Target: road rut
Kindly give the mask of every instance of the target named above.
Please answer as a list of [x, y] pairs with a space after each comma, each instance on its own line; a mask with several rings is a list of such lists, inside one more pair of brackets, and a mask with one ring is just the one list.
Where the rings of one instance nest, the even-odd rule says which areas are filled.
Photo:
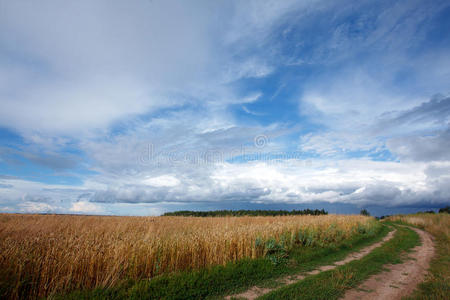
[[[331, 265], [322, 266], [317, 269], [310, 272], [293, 275], [282, 278], [277, 281], [282, 285], [282, 286], [295, 283], [296, 282], [303, 279], [308, 276], [317, 274], [321, 272], [333, 269], [338, 266], [343, 265], [354, 260], [360, 259], [368, 254], [373, 250], [394, 237], [396, 230], [390, 232], [380, 241], [348, 255], [345, 259], [338, 261]], [[242, 293], [228, 296], [224, 299], [238, 298], [253, 299], [268, 293], [278, 288], [264, 288], [255, 286]]]
[[411, 294], [419, 283], [423, 282], [425, 276], [429, 267], [430, 262], [435, 252], [433, 240], [431, 234], [419, 229], [411, 228], [418, 233], [423, 244], [412, 249], [413, 252], [408, 255], [411, 259], [399, 264], [385, 266], [388, 270], [373, 276], [361, 284], [358, 288], [347, 291], [343, 298], [344, 300], [367, 299], [398, 299]]

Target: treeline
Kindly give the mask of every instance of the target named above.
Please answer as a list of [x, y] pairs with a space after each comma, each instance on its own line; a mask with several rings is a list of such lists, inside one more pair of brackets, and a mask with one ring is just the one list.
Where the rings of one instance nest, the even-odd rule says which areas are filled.
[[439, 209], [439, 213], [450, 213], [450, 206], [445, 206], [447, 207], [441, 208]]
[[235, 216], [277, 216], [300, 215], [326, 215], [329, 213], [323, 209], [319, 210], [317, 209], [313, 210], [309, 209], [302, 210], [293, 210], [289, 211], [285, 210], [226, 210], [204, 211], [190, 211], [186, 210], [182, 211], [168, 212], [162, 216], [183, 216], [206, 217], [212, 217]]
[[[441, 208], [439, 209], [438, 213], [450, 213], [450, 206], [445, 206], [447, 207]], [[420, 214], [423, 213], [435, 214], [435, 211], [433, 210], [428, 210], [426, 211], [417, 212]]]
[[[438, 213], [446, 213], [450, 214], [450, 206], [445, 206], [447, 207], [440, 208], [438, 211]], [[418, 214], [433, 214], [437, 213], [433, 210], [428, 210], [426, 211], [420, 211], [416, 213]], [[384, 219], [390, 216], [391, 215], [385, 215], [387, 216], [375, 217], [378, 219]]]

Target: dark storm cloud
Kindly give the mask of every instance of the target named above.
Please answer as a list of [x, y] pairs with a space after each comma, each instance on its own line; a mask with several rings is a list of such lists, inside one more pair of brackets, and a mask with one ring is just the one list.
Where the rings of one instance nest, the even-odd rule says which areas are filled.
[[406, 159], [416, 161], [446, 161], [450, 160], [450, 127], [445, 130], [429, 135], [421, 135], [396, 138], [389, 140], [387, 143], [388, 148], [395, 153], [402, 159]]
[[401, 112], [395, 117], [387, 121], [384, 125], [388, 126], [392, 126], [406, 124], [414, 124], [419, 123], [430, 122], [436, 124], [446, 124], [450, 119], [450, 97], [444, 97], [439, 95], [433, 97], [430, 101], [422, 103], [422, 104], [407, 111]]

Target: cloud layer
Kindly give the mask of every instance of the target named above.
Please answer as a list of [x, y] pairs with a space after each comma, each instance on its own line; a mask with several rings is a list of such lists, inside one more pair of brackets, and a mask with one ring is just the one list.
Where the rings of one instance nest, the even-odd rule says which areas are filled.
[[202, 209], [295, 205], [313, 205], [325, 203], [339, 207], [439, 207], [450, 202], [450, 101], [448, 86], [450, 78], [450, 7], [446, 0], [427, 3], [420, 1], [337, 1], [195, 1], [188, 4], [177, 1], [80, 1], [69, 3], [48, 0], [37, 3], [22, 1], [0, 3], [0, 210], [10, 212], [47, 212], [113, 214], [156, 214], [180, 208]]

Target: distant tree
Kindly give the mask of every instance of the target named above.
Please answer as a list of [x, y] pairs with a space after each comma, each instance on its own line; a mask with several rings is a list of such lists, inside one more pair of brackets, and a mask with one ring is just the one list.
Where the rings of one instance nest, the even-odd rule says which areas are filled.
[[362, 209], [360, 212], [360, 215], [366, 216], [370, 216], [370, 214], [366, 209]]
[[450, 206], [446, 206], [445, 208], [441, 208], [439, 209], [439, 213], [450, 213]]

